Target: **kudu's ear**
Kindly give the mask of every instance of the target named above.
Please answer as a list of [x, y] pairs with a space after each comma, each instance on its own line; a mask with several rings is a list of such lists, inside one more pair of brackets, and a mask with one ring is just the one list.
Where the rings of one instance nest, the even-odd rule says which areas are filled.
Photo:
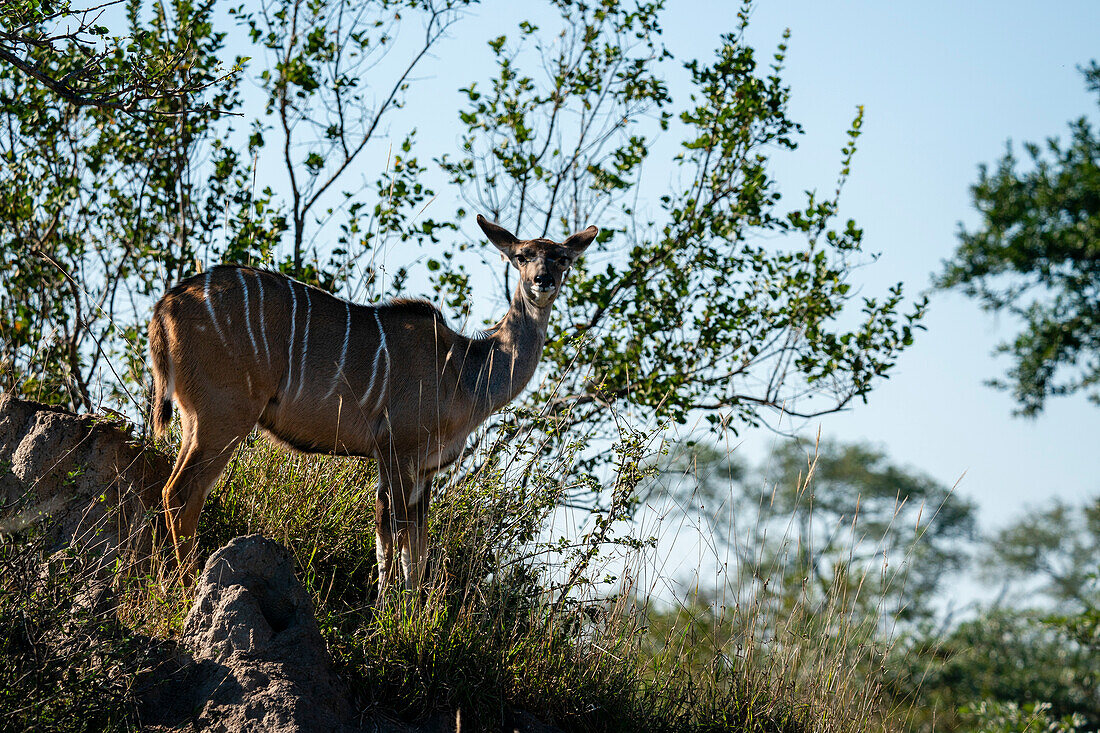
[[599, 232], [599, 229], [593, 225], [580, 232], [574, 234], [567, 238], [562, 245], [571, 250], [578, 256], [592, 243]]
[[513, 234], [499, 225], [489, 221], [479, 214], [476, 218], [477, 223], [491, 242], [507, 257], [511, 256], [513, 248], [519, 241]]

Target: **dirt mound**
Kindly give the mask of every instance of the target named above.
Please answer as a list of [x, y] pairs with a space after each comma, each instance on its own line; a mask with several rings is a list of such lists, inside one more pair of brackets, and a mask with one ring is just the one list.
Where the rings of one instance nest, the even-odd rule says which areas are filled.
[[[327, 647], [318, 629], [310, 596], [294, 573], [294, 559], [282, 545], [256, 534], [237, 538], [211, 556], [198, 580], [194, 604], [186, 619], [177, 650], [147, 677], [140, 691], [142, 724], [175, 730], [262, 731], [274, 733], [355, 732], [390, 733], [448, 733], [483, 730], [484, 726], [461, 724], [461, 715], [439, 715], [413, 726], [386, 717], [375, 711], [363, 715], [355, 711], [346, 685], [334, 669]], [[562, 733], [527, 714], [515, 711], [505, 731], [523, 733]]]
[[48, 547], [55, 550], [70, 544], [86, 557], [96, 557], [103, 567], [113, 566], [117, 558], [131, 561], [149, 556], [154, 530], [160, 522], [160, 490], [172, 469], [168, 457], [135, 441], [124, 422], [96, 415], [78, 416], [61, 409], [17, 399], [5, 393], [0, 396], [0, 533], [11, 533], [39, 523], [45, 529]]
[[235, 539], [210, 557], [197, 584], [194, 604], [184, 624], [176, 670], [160, 669], [143, 701], [142, 721], [171, 727], [190, 726], [213, 731], [268, 731], [279, 733], [302, 731], [353, 731], [351, 707], [345, 687], [333, 669], [331, 659], [317, 625], [308, 593], [295, 576], [293, 560], [286, 548], [257, 534]]

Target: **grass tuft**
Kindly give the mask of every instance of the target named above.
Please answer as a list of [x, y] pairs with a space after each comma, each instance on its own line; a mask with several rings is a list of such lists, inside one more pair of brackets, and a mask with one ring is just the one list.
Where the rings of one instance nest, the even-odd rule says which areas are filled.
[[98, 586], [76, 556], [64, 550], [46, 558], [42, 538], [31, 535], [18, 538], [0, 537], [0, 730], [21, 731], [137, 731], [137, 701], [131, 688], [141, 656], [140, 642], [116, 623], [112, 614], [96, 604]]

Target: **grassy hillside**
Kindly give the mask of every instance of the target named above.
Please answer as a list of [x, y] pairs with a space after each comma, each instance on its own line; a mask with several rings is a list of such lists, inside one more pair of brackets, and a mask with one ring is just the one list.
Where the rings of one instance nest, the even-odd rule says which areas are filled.
[[[889, 731], [902, 716], [880, 708], [880, 677], [885, 650], [873, 642], [883, 620], [858, 618], [842, 612], [843, 603], [815, 603], [813, 608], [769, 603], [767, 594], [728, 607], [695, 593], [676, 600], [653, 598], [639, 578], [656, 578], [653, 540], [639, 536], [641, 523], [627, 521], [653, 460], [640, 443], [622, 443], [614, 474], [603, 477], [609, 503], [589, 521], [573, 527], [556, 508], [567, 485], [562, 476], [546, 472], [547, 460], [536, 451], [488, 451], [476, 470], [437, 486], [431, 516], [431, 556], [427, 591], [418, 598], [401, 594], [379, 609], [374, 605], [374, 468], [368, 461], [291, 454], [254, 436], [237, 454], [206, 506], [199, 535], [202, 559], [235, 536], [256, 531], [284, 543], [296, 557], [300, 576], [314, 598], [320, 625], [338, 667], [352, 683], [360, 707], [381, 709], [410, 721], [435, 713], [462, 710], [466, 718], [495, 730], [506, 709], [523, 709], [568, 731]], [[134, 669], [120, 662], [109, 676], [98, 668], [57, 659], [53, 673], [11, 675], [10, 694], [50, 702], [58, 728], [82, 728], [90, 698], [101, 708], [100, 728], [128, 729], [135, 723], [125, 681]], [[189, 601], [164, 562], [149, 574], [126, 581], [121, 615], [125, 631], [102, 644], [107, 651], [123, 644], [127, 633], [169, 638], [178, 633]], [[56, 607], [70, 599], [64, 592], [21, 597], [9, 583], [5, 600], [3, 663], [11, 670], [41, 666], [27, 646], [15, 643], [19, 626], [59, 617]]]
[[[200, 528], [202, 553], [207, 554], [237, 535], [258, 531], [287, 545], [297, 557], [301, 576], [316, 601], [320, 624], [338, 664], [354, 682], [363, 706], [380, 705], [408, 719], [459, 707], [492, 721], [507, 707], [518, 707], [569, 730], [663, 730], [856, 731], [883, 728], [883, 712], [876, 709], [877, 685], [869, 671], [882, 651], [868, 642], [877, 624], [832, 613], [817, 619], [798, 608], [777, 609], [762, 602], [722, 610], [698, 597], [654, 603], [636, 578], [645, 577], [652, 547], [626, 518], [646, 477], [648, 459], [642, 442], [620, 444], [615, 475], [602, 479], [610, 489], [608, 506], [575, 534], [556, 532], [564, 522], [555, 508], [566, 485], [561, 477], [542, 473], [550, 462], [533, 450], [489, 451], [477, 470], [452, 478], [433, 496], [428, 590], [418, 602], [406, 596], [376, 611], [374, 603], [374, 476], [370, 461], [293, 455], [255, 438], [234, 459], [219, 489], [211, 495]], [[170, 635], [183, 616], [184, 598], [157, 596], [159, 586], [137, 583], [130, 596], [129, 613], [133, 625]]]

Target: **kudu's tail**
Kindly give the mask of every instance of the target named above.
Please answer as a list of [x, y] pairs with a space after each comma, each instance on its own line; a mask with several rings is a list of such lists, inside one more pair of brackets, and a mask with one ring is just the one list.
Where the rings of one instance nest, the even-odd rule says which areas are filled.
[[168, 350], [167, 339], [159, 302], [150, 321], [148, 335], [153, 377], [153, 413], [152, 417], [154, 431], [157, 436], [164, 436], [170, 424], [172, 415], [172, 397], [175, 379], [174, 366]]

